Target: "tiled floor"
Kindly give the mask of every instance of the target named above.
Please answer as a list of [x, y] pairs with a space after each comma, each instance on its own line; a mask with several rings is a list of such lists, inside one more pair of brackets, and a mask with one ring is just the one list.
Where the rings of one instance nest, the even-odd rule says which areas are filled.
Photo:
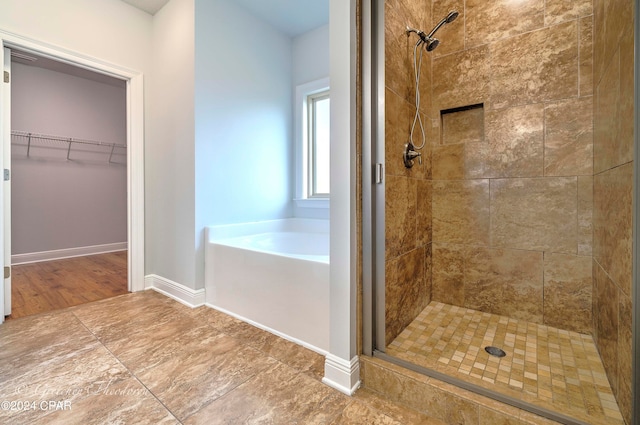
[[[590, 336], [517, 320], [505, 317], [435, 302], [431, 302], [411, 324], [386, 348], [388, 354], [428, 368], [434, 369], [499, 392], [594, 424], [624, 424], [594, 343]], [[497, 346], [508, 354], [501, 358], [490, 355], [483, 349], [487, 346]]]
[[144, 291], [62, 310], [9, 321], [0, 326], [0, 417], [0, 423], [21, 424], [257, 424], [444, 424], [439, 421], [385, 400], [366, 390], [358, 391], [355, 397], [348, 397], [321, 383], [324, 358], [315, 353], [206, 307], [191, 309], [152, 291]]

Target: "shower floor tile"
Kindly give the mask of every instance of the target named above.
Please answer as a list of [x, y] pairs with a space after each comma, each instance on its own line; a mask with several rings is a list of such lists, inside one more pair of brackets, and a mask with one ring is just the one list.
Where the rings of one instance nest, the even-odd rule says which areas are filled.
[[[387, 348], [387, 354], [427, 368], [433, 369], [509, 396], [594, 424], [624, 424], [614, 398], [596, 347], [591, 336], [501, 316], [432, 301], [419, 315]], [[491, 356], [484, 349], [488, 346], [498, 347], [507, 353], [504, 357]]]

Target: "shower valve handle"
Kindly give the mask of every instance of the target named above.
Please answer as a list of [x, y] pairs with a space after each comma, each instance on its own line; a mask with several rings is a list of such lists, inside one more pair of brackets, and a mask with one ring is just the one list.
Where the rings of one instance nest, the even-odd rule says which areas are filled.
[[418, 159], [420, 165], [421, 163], [422, 165], [421, 154], [421, 153], [414, 151], [409, 151], [406, 155], [407, 159], [412, 160], [416, 158]]
[[403, 154], [403, 158], [404, 164], [406, 168], [412, 168], [414, 164], [414, 159], [418, 159], [419, 164], [422, 165], [421, 153], [416, 151], [414, 146], [411, 142], [405, 145], [405, 150]]

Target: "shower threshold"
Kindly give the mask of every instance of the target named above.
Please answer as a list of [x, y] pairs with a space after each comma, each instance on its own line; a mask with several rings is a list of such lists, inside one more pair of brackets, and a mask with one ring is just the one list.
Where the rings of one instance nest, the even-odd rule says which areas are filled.
[[[411, 364], [440, 373], [542, 409], [559, 413], [591, 424], [624, 424], [594, 342], [591, 336], [516, 319], [432, 301], [401, 334], [387, 346], [386, 354]], [[507, 354], [502, 357], [491, 356], [485, 347], [498, 347]]]

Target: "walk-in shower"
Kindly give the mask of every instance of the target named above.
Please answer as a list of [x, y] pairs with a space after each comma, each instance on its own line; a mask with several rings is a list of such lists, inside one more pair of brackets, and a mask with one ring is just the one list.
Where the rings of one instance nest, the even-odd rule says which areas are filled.
[[[565, 424], [637, 424], [633, 416], [637, 373], [632, 369], [635, 304], [632, 245], [634, 177], [634, 37], [633, 0], [622, 0], [620, 9], [585, 7], [567, 12], [551, 4], [524, 0], [516, 10], [499, 1], [469, 1], [451, 12], [452, 2], [373, 0], [371, 152], [363, 141], [363, 251], [364, 311], [371, 309], [371, 326], [364, 331], [365, 385], [377, 390], [402, 379], [400, 369], [412, 371], [391, 396], [447, 423], [468, 423], [455, 414], [481, 419], [479, 423], [544, 423], [540, 415]], [[503, 409], [482, 396], [510, 405]], [[373, 247], [368, 253], [367, 230]], [[418, 382], [430, 388], [417, 390]]]

